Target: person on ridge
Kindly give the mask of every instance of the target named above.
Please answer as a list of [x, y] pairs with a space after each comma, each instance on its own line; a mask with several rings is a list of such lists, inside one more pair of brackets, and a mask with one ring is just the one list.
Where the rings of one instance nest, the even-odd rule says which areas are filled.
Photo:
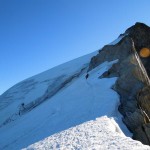
[[19, 115], [20, 117], [21, 113], [25, 108], [25, 104], [23, 103], [21, 103], [19, 110]]
[[88, 72], [85, 77], [87, 79], [89, 76]]

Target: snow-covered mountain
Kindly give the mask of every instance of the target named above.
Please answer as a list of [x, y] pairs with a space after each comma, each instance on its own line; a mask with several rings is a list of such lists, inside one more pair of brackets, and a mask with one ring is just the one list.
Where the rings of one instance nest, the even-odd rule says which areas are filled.
[[[132, 135], [122, 121], [122, 117], [118, 110], [118, 106], [120, 105], [119, 94], [112, 89], [118, 78], [116, 75], [108, 78], [101, 76], [110, 70], [113, 65], [117, 64], [120, 60], [116, 59], [109, 61], [105, 61], [91, 69], [89, 69], [91, 58], [99, 53], [98, 51], [92, 53], [76, 59], [56, 67], [37, 75], [23, 81], [15, 85], [0, 96], [0, 149], [5, 150], [17, 150], [28, 147], [27, 149], [102, 149], [130, 149], [131, 147], [135, 149], [150, 149], [150, 147], [143, 145], [139, 142], [125, 136], [132, 136]], [[110, 45], [114, 46], [124, 38], [125, 33], [112, 43]], [[39, 141], [41, 141], [34, 145], [30, 145]], [[87, 74], [88, 71], [88, 77], [86, 80]], [[71, 144], [67, 142], [73, 142]]]

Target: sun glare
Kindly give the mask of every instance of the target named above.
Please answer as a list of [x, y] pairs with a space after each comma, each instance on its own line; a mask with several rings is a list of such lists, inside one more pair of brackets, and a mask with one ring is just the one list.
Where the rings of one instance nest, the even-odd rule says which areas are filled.
[[150, 49], [148, 48], [142, 48], [140, 51], [140, 56], [145, 58], [150, 56]]

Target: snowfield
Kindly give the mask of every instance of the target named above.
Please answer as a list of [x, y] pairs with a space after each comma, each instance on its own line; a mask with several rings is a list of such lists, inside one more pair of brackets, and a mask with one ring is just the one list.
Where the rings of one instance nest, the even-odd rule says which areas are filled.
[[[0, 96], [0, 150], [19, 150], [27, 147], [27, 149], [65, 149], [63, 150], [72, 149], [122, 149], [150, 149], [148, 146], [145, 146], [138, 142], [126, 137], [132, 135], [123, 123], [120, 117], [122, 117], [118, 111], [119, 97], [117, 93], [112, 88], [117, 79], [116, 77], [112, 78], [104, 78], [100, 79], [99, 77], [111, 67], [117, 60], [110, 62], [105, 62], [89, 72], [89, 77], [86, 79], [87, 72], [90, 60], [97, 52], [81, 57], [56, 67], [18, 83]], [[24, 108], [20, 109], [22, 103], [24, 103]]]
[[140, 142], [136, 141], [134, 141], [130, 138], [125, 136], [122, 132], [117, 124], [113, 118], [109, 118], [105, 116], [103, 117], [97, 118], [96, 120], [83, 123], [83, 124], [77, 126], [53, 135], [28, 147], [22, 150], [132, 150], [149, 150], [150, 148], [149, 146], [143, 146]]
[[112, 42], [107, 45], [115, 45], [121, 41], [126, 35], [122, 35], [120, 36]]
[[76, 74], [81, 72], [81, 69], [87, 68], [89, 63], [92, 56], [96, 55], [97, 51], [93, 53], [89, 54], [73, 60], [53, 68], [37, 75], [27, 79], [15, 85], [0, 96], [0, 125], [8, 118], [12, 117], [14, 118], [18, 117], [15, 115], [18, 114], [20, 105], [21, 103], [25, 103], [25, 105], [26, 105], [39, 100], [46, 97], [47, 91], [49, 94], [55, 95], [56, 92], [57, 94], [57, 89], [59, 89], [59, 86], [63, 84], [63, 82], [64, 82], [72, 76]]

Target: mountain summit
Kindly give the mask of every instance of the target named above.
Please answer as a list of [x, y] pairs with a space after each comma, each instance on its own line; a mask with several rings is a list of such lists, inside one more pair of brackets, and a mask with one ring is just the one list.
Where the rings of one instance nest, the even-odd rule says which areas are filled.
[[[150, 145], [150, 82], [149, 78], [150, 74], [150, 27], [142, 23], [136, 23], [135, 25], [129, 28], [113, 42], [105, 46], [100, 50], [63, 64], [25, 80], [15, 85], [0, 96], [0, 149], [11, 150], [21, 149], [30, 146], [26, 149], [85, 149], [89, 148], [102, 149], [121, 148], [129, 149], [133, 148], [150, 149], [150, 147], [142, 145], [140, 142], [147, 145]], [[135, 141], [126, 137], [127, 135], [138, 141]], [[68, 143], [69, 140], [71, 144]]]

